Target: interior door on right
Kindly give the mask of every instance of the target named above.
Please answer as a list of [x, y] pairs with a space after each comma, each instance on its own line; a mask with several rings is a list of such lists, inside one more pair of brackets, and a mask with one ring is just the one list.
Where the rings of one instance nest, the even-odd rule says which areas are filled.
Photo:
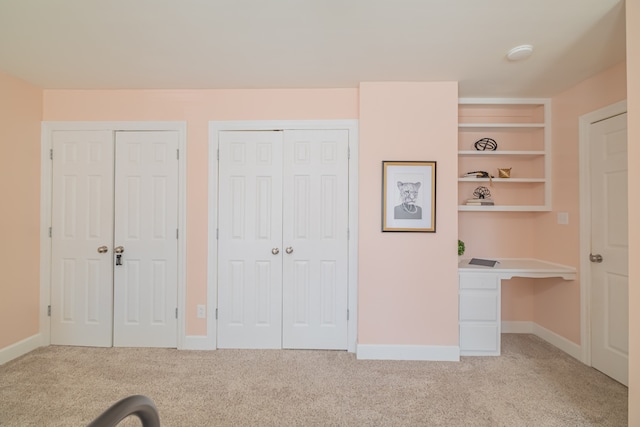
[[283, 310], [282, 348], [309, 349], [347, 349], [348, 252], [348, 130], [287, 130], [285, 134], [283, 172]]
[[593, 256], [601, 255], [601, 262], [591, 262], [591, 348], [592, 366], [625, 385], [628, 384], [628, 352], [629, 348], [628, 331], [628, 249], [627, 170], [627, 113], [591, 124], [589, 139], [590, 147], [591, 181], [591, 251]]

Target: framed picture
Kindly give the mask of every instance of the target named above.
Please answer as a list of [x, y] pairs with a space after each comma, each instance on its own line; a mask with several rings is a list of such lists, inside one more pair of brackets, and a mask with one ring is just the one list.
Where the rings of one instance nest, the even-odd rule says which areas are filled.
[[435, 232], [436, 184], [436, 161], [383, 161], [382, 212], [382, 232]]

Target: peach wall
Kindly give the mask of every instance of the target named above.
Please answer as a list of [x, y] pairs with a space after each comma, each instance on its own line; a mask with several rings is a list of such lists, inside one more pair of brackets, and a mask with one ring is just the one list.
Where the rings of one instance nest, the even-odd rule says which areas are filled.
[[42, 115], [42, 91], [20, 80], [0, 73], [0, 196], [2, 200], [0, 214], [0, 234], [2, 241], [0, 248], [0, 265], [2, 277], [0, 288], [0, 349], [37, 334], [39, 330], [39, 250], [40, 220], [39, 216], [40, 184], [40, 123]]
[[203, 335], [207, 333], [205, 320], [196, 318], [196, 304], [206, 304], [207, 261], [208, 139], [208, 120], [293, 120], [356, 119], [358, 115], [358, 89], [286, 89], [282, 90], [96, 90], [92, 91], [74, 90], [44, 90], [44, 121], [187, 121], [187, 283], [187, 335]]
[[[541, 214], [535, 222], [536, 236], [534, 243], [537, 257], [579, 268], [580, 228], [579, 195], [579, 116], [622, 100], [626, 99], [626, 64], [621, 63], [587, 80], [552, 98], [552, 176], [553, 180], [552, 199], [553, 212]], [[576, 343], [580, 344], [580, 279], [569, 282], [556, 279], [546, 281], [534, 287], [534, 322]], [[567, 212], [569, 216], [569, 225], [557, 225], [557, 212]]]
[[[634, 0], [628, 0], [626, 4], [627, 58], [627, 96], [628, 118], [628, 136], [629, 182], [634, 183], [640, 182], [640, 17], [640, 1]], [[630, 347], [629, 362], [629, 426], [640, 426], [640, 310], [635, 309], [640, 306], [640, 264], [636, 262], [629, 262], [629, 343]], [[630, 260], [640, 260], [640, 226], [637, 221], [631, 220], [629, 226], [629, 254]], [[629, 219], [637, 219], [640, 215], [640, 193], [635, 185], [629, 185]]]
[[[438, 83], [361, 83], [360, 88], [359, 242], [359, 323], [358, 344], [458, 346], [457, 251], [457, 82]], [[436, 233], [381, 232], [381, 189], [383, 160], [424, 160], [437, 162], [437, 191]]]

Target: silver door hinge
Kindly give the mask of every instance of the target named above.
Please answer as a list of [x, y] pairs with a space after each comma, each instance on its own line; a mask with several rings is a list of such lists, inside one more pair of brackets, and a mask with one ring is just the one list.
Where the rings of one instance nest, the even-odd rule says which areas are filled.
[[218, 317], [218, 308], [216, 308], [215, 311], [215, 318], [217, 321]]
[[352, 158], [351, 157], [350, 152], [350, 147], [348, 147], [348, 159]]
[[49, 227], [49, 236], [51, 239], [52, 235], [52, 227]]
[[177, 158], [179, 161], [179, 149], [176, 150], [177, 154]]
[[347, 240], [350, 240], [350, 230], [348, 227], [347, 232]]
[[51, 306], [50, 304], [47, 308], [47, 313], [48, 317], [51, 317]]
[[221, 150], [217, 149], [217, 160], [220, 160], [220, 151]]
[[219, 238], [219, 229], [216, 229], [216, 240], [220, 239]]
[[178, 319], [178, 308], [176, 308], [175, 311], [175, 318]]
[[179, 229], [176, 229], [176, 239], [179, 239]]
[[53, 149], [50, 149], [50, 160], [53, 160]]
[[349, 320], [350, 314], [348, 309], [347, 312], [347, 320]]

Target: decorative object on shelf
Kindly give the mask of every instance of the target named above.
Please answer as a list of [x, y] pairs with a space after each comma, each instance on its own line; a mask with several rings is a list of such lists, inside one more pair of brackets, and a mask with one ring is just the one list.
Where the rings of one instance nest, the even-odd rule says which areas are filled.
[[474, 198], [472, 199], [468, 199], [465, 204], [468, 206], [494, 206], [495, 204], [493, 200], [489, 198], [483, 198], [485, 199], [478, 198]]
[[474, 148], [478, 151], [495, 151], [497, 148], [497, 143], [494, 139], [490, 138], [481, 138], [481, 139], [475, 142], [474, 144]]
[[488, 172], [484, 171], [471, 171], [473, 172], [468, 172], [463, 175], [462, 177], [467, 177], [486, 178], [494, 178]]
[[465, 244], [462, 240], [458, 239], [458, 255], [461, 256], [464, 254], [465, 250]]
[[511, 170], [513, 168], [498, 168], [498, 174], [499, 178], [510, 178]]
[[473, 194], [474, 198], [479, 199], [489, 199], [491, 196], [490, 190], [487, 187], [483, 186], [479, 186], [474, 190]]
[[382, 231], [398, 231], [435, 232], [436, 190], [436, 161], [383, 161], [382, 216]]

